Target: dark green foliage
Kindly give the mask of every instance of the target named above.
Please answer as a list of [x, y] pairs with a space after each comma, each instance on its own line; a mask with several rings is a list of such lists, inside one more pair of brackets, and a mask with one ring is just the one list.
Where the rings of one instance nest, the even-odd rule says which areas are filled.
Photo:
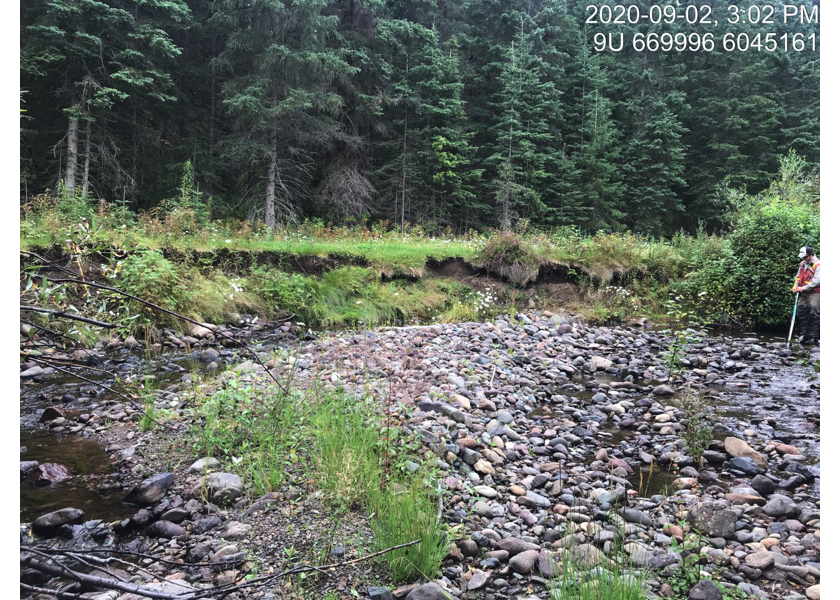
[[[439, 3], [302, 0], [213, 1], [34, 0], [21, 6], [21, 86], [27, 93], [21, 133], [21, 194], [28, 197], [61, 188], [62, 201], [100, 197], [138, 212], [177, 199], [202, 225], [216, 218], [256, 218], [269, 224], [310, 218], [341, 225], [381, 219], [402, 227], [420, 222], [430, 232], [513, 225], [522, 217], [541, 230], [572, 225], [586, 232], [631, 230], [646, 235], [668, 235], [703, 223], [713, 231], [732, 226], [721, 185], [753, 195], [768, 187], [781, 156], [794, 148], [810, 168], [819, 163], [819, 53], [811, 50], [724, 52], [722, 34], [767, 34], [766, 24], [728, 23], [728, 4], [711, 4], [719, 46], [715, 52], [637, 51], [631, 46], [634, 33], [705, 33], [707, 27], [689, 24], [587, 25], [586, 3], [563, 0], [443, 0]], [[598, 33], [624, 34], [624, 50], [595, 52], [593, 38]], [[777, 23], [776, 36], [819, 34], [819, 23]], [[192, 166], [189, 194], [183, 180], [187, 162]], [[782, 0], [769, 0], [782, 15]], [[658, 2], [634, 0], [645, 8]]]
[[707, 314], [717, 318], [730, 319], [741, 324], [780, 324], [789, 320], [794, 298], [790, 291], [799, 262], [798, 251], [801, 246], [810, 245], [819, 256], [820, 238], [819, 206], [815, 203], [817, 180], [806, 170], [805, 161], [794, 152], [784, 159], [778, 178], [765, 193], [752, 197], [735, 194], [735, 214], [729, 239], [718, 255], [706, 257], [698, 272], [676, 287], [688, 295], [708, 294], [711, 302], [702, 307]]

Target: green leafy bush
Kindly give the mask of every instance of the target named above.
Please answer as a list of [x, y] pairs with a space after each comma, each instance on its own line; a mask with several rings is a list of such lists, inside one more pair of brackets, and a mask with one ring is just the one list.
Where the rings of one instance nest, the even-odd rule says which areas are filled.
[[744, 326], [754, 324], [765, 325], [785, 323], [790, 317], [793, 301], [790, 291], [799, 262], [798, 251], [801, 246], [812, 246], [819, 255], [820, 237], [820, 219], [816, 176], [805, 173], [803, 163], [793, 154], [783, 159], [779, 176], [765, 193], [751, 197], [736, 194], [735, 211], [732, 221], [732, 231], [724, 246], [708, 245], [700, 259], [697, 271], [689, 275], [685, 281], [674, 285], [674, 289], [684, 296], [697, 296], [704, 291], [707, 297], [697, 311], [725, 322], [731, 321]]
[[[120, 267], [119, 287], [124, 291], [146, 301], [151, 302], [169, 310], [177, 310], [179, 300], [183, 294], [184, 287], [180, 283], [180, 273], [174, 264], [165, 258], [160, 251], [150, 250], [131, 254]], [[153, 309], [132, 300], [131, 313], [140, 314], [146, 322], [155, 322], [162, 317]]]

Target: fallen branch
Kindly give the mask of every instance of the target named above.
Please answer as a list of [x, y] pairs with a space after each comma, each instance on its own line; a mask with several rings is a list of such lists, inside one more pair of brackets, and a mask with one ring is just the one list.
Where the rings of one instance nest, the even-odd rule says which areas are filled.
[[20, 310], [27, 311], [49, 314], [53, 316], [61, 317], [94, 325], [105, 328], [113, 329], [117, 327], [116, 325], [109, 323], [60, 311], [51, 310], [35, 306], [25, 305], [20, 305]]
[[[21, 566], [31, 568], [46, 574], [61, 577], [67, 577], [76, 581], [108, 589], [114, 589], [160, 600], [186, 600], [198, 597], [196, 593], [204, 593], [205, 590], [190, 590], [183, 594], [174, 595], [157, 590], [115, 580], [111, 580], [74, 571], [52, 558], [48, 558], [46, 562], [38, 559], [32, 552], [27, 556], [22, 554], [20, 558]], [[49, 563], [54, 561], [58, 566]]]
[[[198, 590], [189, 589], [182, 594], [174, 595], [132, 584], [98, 577], [77, 572], [46, 554], [62, 554], [78, 559], [91, 552], [110, 552], [137, 555], [139, 553], [102, 549], [87, 550], [83, 552], [48, 549], [34, 549], [21, 547], [21, 564], [47, 574], [71, 579], [75, 581], [101, 587], [123, 591], [161, 600], [194, 600], [216, 596], [224, 597], [245, 588], [260, 586], [285, 576], [301, 573], [315, 571], [323, 573], [327, 570], [356, 564], [385, 554], [394, 550], [412, 546], [421, 543], [421, 538], [410, 542], [393, 546], [355, 559], [326, 565], [299, 565], [279, 573], [261, 576], [242, 583], [235, 583]], [[177, 563], [180, 567], [193, 566], [203, 566], [228, 563], [196, 563], [192, 565]], [[20, 583], [22, 588], [32, 591], [37, 591], [35, 587]], [[36, 554], [46, 557], [46, 562], [37, 559]], [[162, 562], [171, 562], [156, 557], [148, 556]], [[65, 597], [80, 597], [67, 594]], [[55, 562], [57, 566], [48, 563]], [[25, 557], [26, 552], [31, 556]], [[96, 559], [102, 561], [108, 559]]]

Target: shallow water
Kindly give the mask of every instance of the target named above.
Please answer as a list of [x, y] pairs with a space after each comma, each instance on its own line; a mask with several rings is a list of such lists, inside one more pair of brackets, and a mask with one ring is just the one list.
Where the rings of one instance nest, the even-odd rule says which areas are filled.
[[121, 501], [124, 494], [121, 489], [110, 491], [95, 491], [96, 486], [107, 485], [107, 475], [115, 472], [114, 464], [99, 442], [79, 436], [58, 436], [43, 430], [21, 431], [20, 438], [21, 446], [27, 448], [20, 456], [21, 460], [58, 463], [66, 467], [72, 477], [68, 480], [47, 486], [39, 486], [23, 480], [20, 486], [20, 522], [30, 522], [42, 514], [70, 506], [84, 510], [87, 518], [99, 518], [109, 521], [125, 518], [137, 512], [137, 507], [123, 505]]

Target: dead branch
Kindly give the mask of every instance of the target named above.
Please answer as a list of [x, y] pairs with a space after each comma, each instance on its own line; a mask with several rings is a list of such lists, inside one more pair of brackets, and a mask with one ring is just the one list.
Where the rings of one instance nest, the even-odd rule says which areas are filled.
[[[284, 576], [313, 571], [321, 572], [362, 562], [401, 548], [409, 547], [421, 543], [421, 538], [410, 542], [393, 546], [355, 559], [326, 565], [299, 565], [280, 573], [265, 575], [243, 583], [235, 583], [198, 590], [189, 590], [182, 594], [174, 595], [124, 582], [106, 579], [74, 571], [56, 559], [47, 555], [64, 555], [79, 559], [91, 552], [110, 552], [137, 555], [139, 553], [102, 549], [88, 550], [83, 552], [67, 550], [21, 548], [20, 562], [22, 566], [31, 568], [50, 575], [68, 578], [81, 583], [124, 591], [159, 600], [194, 600], [215, 596], [226, 596], [245, 588], [265, 585]], [[40, 589], [21, 583], [21, 587], [30, 591], [41, 591]], [[203, 566], [228, 563], [196, 563], [190, 566]], [[76, 598], [80, 596], [67, 594], [65, 597]], [[189, 566], [184, 563], [177, 563], [180, 567]], [[101, 563], [107, 560], [97, 558], [96, 561]], [[171, 562], [151, 556], [162, 562]], [[38, 560], [39, 555], [47, 560]], [[52, 589], [49, 593], [56, 594]]]
[[[192, 589], [184, 594], [174, 595], [157, 590], [115, 580], [111, 580], [82, 573], [73, 570], [60, 563], [55, 558], [47, 558], [47, 560], [39, 560], [35, 554], [28, 550], [29, 554], [23, 553], [20, 557], [21, 566], [31, 568], [49, 575], [61, 577], [67, 577], [76, 581], [108, 589], [114, 589], [160, 600], [186, 600], [197, 597]], [[56, 565], [50, 564], [50, 562], [58, 563]]]
[[20, 305], [20, 310], [43, 313], [59, 317], [65, 318], [90, 324], [105, 328], [116, 328], [117, 326], [113, 324], [89, 318], [71, 314], [61, 311], [57, 311], [49, 309], [45, 309], [40, 307], [27, 305]]

